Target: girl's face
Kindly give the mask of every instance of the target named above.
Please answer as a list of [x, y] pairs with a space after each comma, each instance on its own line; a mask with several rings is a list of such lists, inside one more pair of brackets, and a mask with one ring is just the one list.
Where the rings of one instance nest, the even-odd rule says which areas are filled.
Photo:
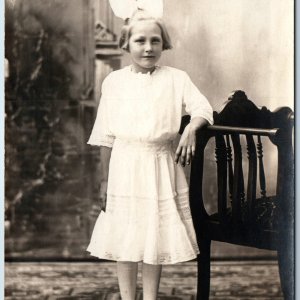
[[135, 71], [144, 73], [151, 72], [155, 69], [155, 64], [159, 59], [161, 55], [163, 46], [163, 41], [161, 35], [161, 29], [155, 22], [151, 21], [139, 21], [135, 23], [131, 30], [131, 35], [129, 39], [129, 53], [130, 53], [133, 65]]

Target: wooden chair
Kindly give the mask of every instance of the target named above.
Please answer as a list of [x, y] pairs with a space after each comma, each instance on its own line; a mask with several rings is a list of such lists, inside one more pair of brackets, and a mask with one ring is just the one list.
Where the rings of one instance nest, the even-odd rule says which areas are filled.
[[[272, 250], [277, 250], [281, 285], [285, 299], [294, 299], [294, 168], [292, 136], [293, 132], [293, 111], [285, 106], [272, 113], [264, 107], [259, 109], [249, 100], [243, 91], [235, 91], [229, 98], [221, 112], [214, 114], [215, 124], [199, 131], [197, 135], [197, 150], [191, 167], [190, 186], [190, 200], [193, 219], [201, 254], [198, 257], [198, 292], [197, 299], [209, 299], [210, 279], [210, 248], [212, 240], [233, 244]], [[203, 196], [203, 177], [206, 171], [204, 167], [205, 155], [212, 152], [206, 151], [209, 139], [212, 139], [215, 148], [217, 199], [217, 212], [211, 214], [206, 211]], [[264, 142], [269, 142], [276, 147], [275, 151], [277, 167], [272, 162], [270, 167], [265, 164], [268, 153], [264, 151]], [[267, 191], [267, 182], [265, 174], [268, 167], [274, 175], [276, 184], [275, 194], [269, 195]], [[246, 146], [242, 147], [242, 141], [245, 141]]]

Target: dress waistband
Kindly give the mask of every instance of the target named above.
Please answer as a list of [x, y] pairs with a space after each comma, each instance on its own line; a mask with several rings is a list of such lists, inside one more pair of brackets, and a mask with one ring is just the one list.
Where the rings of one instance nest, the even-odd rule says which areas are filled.
[[123, 150], [130, 148], [131, 151], [142, 151], [157, 152], [155, 153], [162, 152], [170, 152], [172, 149], [172, 145], [173, 145], [172, 141], [147, 142], [143, 141], [127, 140], [118, 139], [116, 138], [114, 142], [114, 147], [121, 147], [125, 149]]

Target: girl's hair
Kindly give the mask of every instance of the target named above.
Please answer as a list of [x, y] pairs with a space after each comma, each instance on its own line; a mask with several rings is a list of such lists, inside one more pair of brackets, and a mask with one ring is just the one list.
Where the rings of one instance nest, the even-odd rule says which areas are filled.
[[131, 34], [132, 27], [133, 27], [136, 22], [141, 21], [152, 21], [156, 24], [158, 25], [161, 30], [162, 41], [163, 43], [162, 48], [163, 50], [167, 50], [172, 48], [171, 40], [166, 27], [162, 19], [151, 17], [146, 11], [139, 9], [133, 14], [133, 15], [129, 20], [129, 18], [125, 20], [125, 23], [121, 31], [121, 33], [119, 41], [119, 47], [129, 52], [129, 41]]

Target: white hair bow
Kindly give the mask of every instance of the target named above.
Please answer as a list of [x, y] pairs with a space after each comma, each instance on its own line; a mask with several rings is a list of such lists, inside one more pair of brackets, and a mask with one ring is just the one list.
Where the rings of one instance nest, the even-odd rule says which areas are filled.
[[161, 18], [163, 15], [163, 0], [109, 0], [112, 9], [115, 15], [125, 20], [125, 19], [130, 18], [135, 11], [139, 9], [142, 9], [146, 11], [152, 16], [156, 18]]

